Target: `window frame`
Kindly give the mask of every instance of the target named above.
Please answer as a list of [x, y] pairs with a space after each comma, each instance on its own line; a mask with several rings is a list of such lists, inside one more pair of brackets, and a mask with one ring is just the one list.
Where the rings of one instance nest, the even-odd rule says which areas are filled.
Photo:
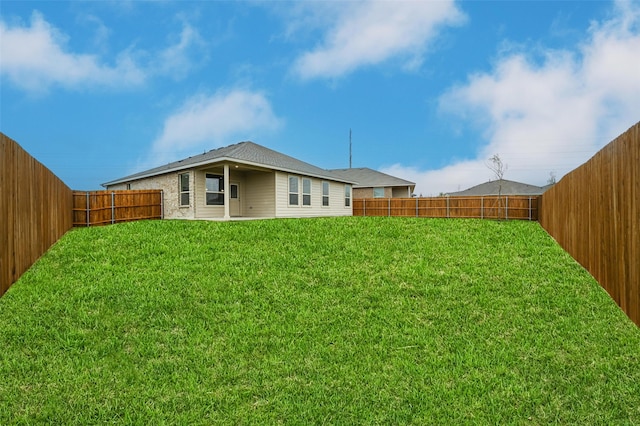
[[[288, 207], [296, 207], [300, 206], [300, 179], [298, 176], [290, 175], [288, 177]], [[295, 190], [292, 190], [292, 182], [295, 182], [295, 186], [296, 186]], [[295, 203], [291, 201], [294, 199], [291, 197], [295, 197]]]
[[[179, 207], [190, 207], [190, 183], [191, 185], [190, 178], [190, 172], [180, 173], [178, 176]], [[187, 184], [186, 186], [187, 190], [184, 190], [184, 185], [183, 178], [186, 177]], [[184, 203], [184, 197], [186, 194], [186, 203]]]
[[[373, 190], [373, 198], [385, 198], [385, 188], [383, 187], [374, 187]], [[380, 193], [376, 194], [376, 191], [380, 192], [381, 190], [381, 195]]]
[[346, 208], [350, 208], [351, 206], [351, 200], [352, 196], [351, 191], [351, 185], [347, 184], [345, 184], [344, 195], [344, 207]]
[[[205, 206], [224, 206], [224, 176], [213, 173], [205, 173]], [[218, 190], [216, 191], [209, 189], [207, 184], [209, 181], [209, 179], [218, 179]], [[217, 194], [219, 202], [209, 202], [208, 194]]]
[[[309, 178], [304, 178], [303, 176], [302, 181], [302, 206], [305, 207], [311, 207], [312, 185], [312, 180]], [[305, 192], [305, 183], [308, 183], [308, 192]]]
[[327, 181], [322, 181], [322, 207], [329, 207], [330, 205], [330, 183]]
[[[239, 185], [236, 183], [230, 183], [230, 191], [229, 198], [232, 199], [239, 199]], [[235, 189], [235, 194], [234, 191], [234, 187]]]

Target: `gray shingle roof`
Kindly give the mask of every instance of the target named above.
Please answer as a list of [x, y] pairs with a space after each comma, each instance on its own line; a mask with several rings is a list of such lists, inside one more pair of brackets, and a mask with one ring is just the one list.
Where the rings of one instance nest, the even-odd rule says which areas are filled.
[[226, 161], [230, 161], [253, 166], [263, 167], [275, 170], [293, 173], [335, 181], [353, 183], [350, 179], [327, 170], [315, 166], [249, 141], [246, 141], [212, 150], [204, 153], [134, 174], [102, 184], [106, 186], [188, 169]]
[[357, 182], [357, 184], [353, 185], [354, 188], [371, 187], [386, 187], [409, 186], [415, 186], [415, 183], [367, 168], [350, 168], [346, 169], [333, 169], [332, 172], [352, 181]]
[[503, 180], [490, 181], [483, 183], [462, 191], [448, 193], [447, 196], [473, 196], [498, 195], [499, 190], [502, 195], [540, 195], [545, 192], [545, 188], [537, 186], [503, 179]]

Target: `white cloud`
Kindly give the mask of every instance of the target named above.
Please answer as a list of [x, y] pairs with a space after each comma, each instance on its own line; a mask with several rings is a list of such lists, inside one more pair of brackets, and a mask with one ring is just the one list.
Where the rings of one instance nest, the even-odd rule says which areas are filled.
[[174, 77], [176, 79], [182, 79], [187, 76], [194, 64], [193, 58], [198, 54], [202, 57], [202, 48], [206, 45], [197, 30], [186, 22], [184, 22], [182, 30], [176, 42], [162, 50], [157, 57], [155, 69], [161, 74]]
[[[464, 20], [464, 16], [457, 8], [452, 0], [444, 1], [374, 1], [349, 2], [348, 4], [340, 3], [340, 7], [331, 9], [334, 13], [334, 20], [330, 29], [326, 32], [323, 43], [312, 51], [305, 53], [296, 60], [293, 69], [294, 73], [303, 79], [338, 77], [351, 72], [360, 67], [378, 64], [394, 57], [404, 58], [406, 67], [415, 67], [422, 63], [422, 56], [429, 43], [437, 34], [437, 30], [442, 26], [458, 24]], [[322, 7], [322, 15], [325, 20], [328, 8]]]
[[276, 116], [272, 110], [271, 104], [263, 93], [238, 89], [229, 91], [220, 91], [212, 95], [196, 95], [189, 99], [176, 111], [165, 120], [161, 135], [153, 142], [151, 163], [157, 164], [171, 160], [176, 160], [188, 153], [211, 149], [229, 142], [229, 139], [234, 138], [246, 140], [265, 132], [273, 131], [281, 126], [282, 120]]
[[112, 33], [112, 32], [99, 17], [91, 14], [79, 14], [78, 21], [83, 27], [88, 28], [94, 33], [92, 38], [93, 44], [96, 49], [104, 50], [108, 50], [108, 41]]
[[66, 37], [55, 28], [46, 22], [40, 13], [34, 12], [31, 18], [30, 26], [8, 26], [4, 21], [0, 21], [0, 72], [15, 85], [27, 91], [40, 92], [47, 90], [51, 86], [58, 85], [66, 87], [73, 87], [89, 85], [112, 86], [124, 86], [141, 84], [145, 79], [145, 74], [136, 64], [128, 50], [119, 54], [114, 65], [103, 64], [96, 55], [70, 53], [65, 50]]
[[571, 50], [546, 50], [538, 61], [523, 53], [511, 53], [502, 57], [491, 72], [471, 75], [466, 83], [452, 88], [442, 95], [440, 102], [442, 109], [466, 120], [473, 119], [473, 124], [479, 128], [486, 143], [478, 149], [477, 158], [455, 163], [438, 170], [423, 171], [397, 164], [384, 170], [417, 182], [416, 192], [431, 195], [464, 189], [491, 179], [493, 175], [486, 166], [486, 159], [497, 153], [510, 166], [504, 178], [540, 185], [544, 185], [552, 170], [560, 177], [584, 162], [604, 145], [638, 121], [640, 108], [640, 9], [637, 3], [620, 2], [616, 4], [616, 17], [599, 24], [593, 24], [583, 43]]
[[[205, 44], [196, 29], [183, 20], [182, 30], [178, 36], [169, 35], [171, 44], [155, 52], [148, 52], [130, 47], [117, 54], [113, 64], [108, 64], [99, 55], [70, 52], [67, 46], [68, 37], [46, 21], [38, 11], [32, 14], [30, 25], [24, 26], [19, 25], [11, 26], [0, 20], [0, 68], [2, 76], [18, 87], [26, 91], [36, 93], [45, 92], [52, 87], [59, 86], [69, 89], [73, 88], [96, 87], [123, 88], [142, 85], [152, 76], [165, 76], [177, 79], [185, 78], [194, 66], [194, 58], [206, 58]], [[84, 20], [97, 26], [96, 38], [97, 50], [107, 51], [106, 45], [110, 30], [96, 17], [88, 16]]]

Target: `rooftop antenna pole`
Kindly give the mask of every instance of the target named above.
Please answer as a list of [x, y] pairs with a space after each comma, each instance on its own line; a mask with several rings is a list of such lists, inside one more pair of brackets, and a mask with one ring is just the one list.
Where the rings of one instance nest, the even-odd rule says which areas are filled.
[[350, 128], [349, 139], [349, 168], [352, 168], [352, 132]]

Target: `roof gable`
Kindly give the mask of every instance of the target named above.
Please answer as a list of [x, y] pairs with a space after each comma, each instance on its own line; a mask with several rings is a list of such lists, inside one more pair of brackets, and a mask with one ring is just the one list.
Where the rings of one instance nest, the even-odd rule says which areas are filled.
[[402, 179], [368, 168], [350, 168], [346, 169], [334, 169], [330, 171], [358, 183], [354, 185], [354, 188], [373, 187], [387, 187], [410, 186], [415, 187], [415, 183]]
[[337, 174], [270, 149], [250, 141], [246, 141], [211, 150], [207, 152], [134, 174], [102, 184], [106, 186], [146, 178], [212, 164], [220, 163], [228, 161], [275, 170], [342, 182], [354, 183], [350, 180]]

